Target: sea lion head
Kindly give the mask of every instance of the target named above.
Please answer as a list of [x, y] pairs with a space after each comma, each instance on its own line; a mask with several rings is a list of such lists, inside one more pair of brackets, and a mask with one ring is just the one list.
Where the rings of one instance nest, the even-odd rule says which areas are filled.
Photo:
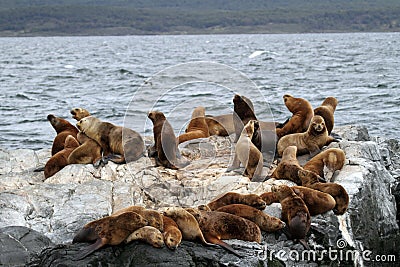
[[277, 195], [278, 199], [282, 200], [289, 196], [293, 195], [294, 193], [290, 187], [286, 185], [282, 184], [280, 185], [273, 185], [271, 189], [271, 191]]
[[176, 228], [174, 229], [173, 229], [163, 233], [164, 238], [164, 242], [166, 246], [170, 249], [174, 250], [178, 247], [182, 240], [182, 235], [181, 231], [177, 228]]
[[166, 119], [164, 114], [162, 112], [156, 111], [152, 111], [148, 113], [148, 117], [153, 123], [153, 124], [157, 121], [161, 120], [165, 120]]
[[336, 107], [337, 107], [338, 101], [335, 97], [328, 97], [323, 101], [322, 105], [325, 106], [331, 106], [333, 110], [331, 111], [335, 111]]
[[85, 117], [87, 117], [91, 115], [86, 109], [80, 108], [74, 108], [69, 112], [73, 115], [72, 117], [78, 121]]
[[286, 94], [283, 96], [284, 102], [289, 111], [293, 113], [296, 113], [303, 110], [306, 110], [306, 106], [307, 108], [309, 104], [308, 101], [302, 98], [296, 98], [289, 94]]
[[248, 137], [249, 135], [250, 139], [253, 135], [255, 131], [255, 124], [256, 122], [258, 126], [258, 121], [252, 120], [251, 120], [245, 125], [244, 129], [246, 132]]
[[312, 119], [309, 127], [313, 133], [315, 133], [319, 134], [324, 132], [325, 130], [326, 132], [326, 127], [325, 122], [322, 116], [316, 115], [312, 118]]
[[65, 130], [70, 129], [73, 127], [67, 120], [54, 116], [56, 115], [50, 114], [47, 117], [47, 119], [55, 130], [56, 130], [57, 133], [59, 133]]
[[[241, 95], [236, 94], [233, 99], [234, 107], [235, 112], [238, 113], [237, 111], [240, 110], [243, 112], [243, 111], [247, 111], [246, 114], [249, 113], [253, 113], [254, 116], [254, 107], [252, 101], [248, 98], [244, 96], [239, 96]], [[248, 111], [249, 110], [251, 111]]]
[[266, 208], [266, 204], [264, 200], [259, 196], [255, 194], [249, 194], [245, 196], [246, 198], [246, 204], [255, 208], [262, 210]]

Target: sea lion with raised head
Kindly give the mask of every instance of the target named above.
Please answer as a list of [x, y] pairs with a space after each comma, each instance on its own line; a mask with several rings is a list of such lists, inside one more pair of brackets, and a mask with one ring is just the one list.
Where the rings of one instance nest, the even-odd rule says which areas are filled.
[[52, 156], [63, 149], [64, 147], [65, 139], [66, 139], [68, 135], [71, 135], [75, 138], [77, 138], [78, 130], [77, 128], [66, 120], [55, 116], [53, 114], [49, 114], [47, 117], [48, 120], [57, 133], [56, 137], [55, 137], [52, 145], [51, 154]]
[[84, 118], [87, 117], [91, 116], [90, 112], [87, 110], [83, 108], [72, 108], [70, 112], [72, 116], [75, 120], [79, 121]]
[[334, 126], [334, 113], [336, 109], [338, 102], [338, 100], [334, 97], [327, 97], [320, 106], [315, 109], [314, 110], [314, 115], [319, 115], [324, 118], [324, 119], [328, 133], [330, 135], [332, 131]]

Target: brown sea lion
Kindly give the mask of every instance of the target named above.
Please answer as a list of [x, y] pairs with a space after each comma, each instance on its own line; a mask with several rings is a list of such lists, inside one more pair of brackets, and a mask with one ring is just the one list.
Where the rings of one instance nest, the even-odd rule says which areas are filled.
[[221, 240], [232, 239], [237, 239], [247, 241], [261, 243], [261, 232], [259, 227], [253, 222], [244, 218], [231, 214], [225, 212], [211, 211], [201, 211], [201, 215], [198, 220], [200, 228], [203, 233], [206, 240], [211, 243], [219, 245], [229, 251], [240, 257], [241, 257], [233, 248]]
[[279, 156], [282, 156], [284, 150], [289, 146], [297, 146], [297, 155], [302, 155], [310, 152], [310, 156], [312, 157], [319, 153], [322, 147], [330, 144], [331, 142], [338, 141], [334, 138], [328, 135], [325, 124], [324, 120], [321, 116], [317, 115], [312, 118], [312, 119], [308, 129], [306, 133], [300, 133], [290, 134], [283, 137], [279, 141], [277, 147]]
[[[96, 141], [102, 148], [103, 156], [116, 163], [127, 163], [135, 161], [144, 155], [144, 143], [140, 134], [135, 131], [125, 127], [117, 126], [108, 122], [104, 122], [97, 118], [92, 116], [81, 119], [77, 124], [78, 129], [89, 137]], [[115, 154], [121, 155], [119, 158], [114, 158]]]
[[285, 105], [288, 109], [293, 115], [285, 125], [281, 128], [276, 128], [276, 133], [279, 139], [284, 136], [290, 134], [297, 133], [301, 133], [306, 131], [314, 114], [311, 104], [306, 99], [300, 98], [296, 98], [286, 93], [283, 97]]
[[208, 208], [213, 211], [223, 206], [229, 205], [232, 204], [243, 204], [254, 207], [254, 208], [262, 210], [265, 209], [266, 205], [265, 203], [258, 195], [254, 194], [241, 194], [233, 192], [229, 192], [224, 194], [217, 197], [209, 203], [207, 205]]
[[285, 228], [285, 223], [279, 219], [275, 217], [269, 215], [264, 212], [250, 206], [242, 204], [232, 204], [230, 205], [224, 206], [217, 209], [216, 211], [230, 213], [249, 220], [257, 224], [262, 231], [270, 232], [274, 232], [281, 229]]
[[285, 185], [274, 185], [271, 190], [276, 194], [279, 200], [282, 207], [282, 219], [286, 224], [288, 228], [289, 239], [298, 240], [306, 247], [309, 247], [305, 241], [306, 236], [310, 228], [311, 224], [311, 219], [309, 211], [306, 205], [302, 199], [297, 195], [294, 192], [289, 186]]
[[327, 97], [320, 106], [315, 109], [314, 110], [314, 115], [319, 115], [324, 118], [324, 119], [328, 133], [329, 134], [331, 133], [334, 126], [334, 113], [336, 109], [338, 102], [338, 100], [334, 97]]
[[81, 260], [96, 250], [106, 245], [117, 245], [121, 243], [133, 232], [142, 227], [147, 225], [147, 221], [141, 216], [133, 212], [126, 212], [116, 216], [108, 216], [91, 222], [87, 224], [77, 233], [73, 239], [73, 243], [90, 242], [95, 242], [84, 249], [77, 255], [76, 260]]
[[251, 181], [257, 182], [261, 181], [266, 177], [262, 177], [263, 160], [263, 156], [256, 146], [252, 143], [251, 139], [253, 135], [254, 131], [254, 125], [257, 124], [258, 126], [258, 121], [250, 120], [245, 126], [241, 135], [235, 146], [235, 153], [233, 162], [231, 166], [226, 170], [229, 171], [239, 168], [241, 162], [245, 169], [244, 174], [251, 179]]
[[69, 112], [73, 115], [72, 118], [73, 118], [78, 121], [79, 121], [84, 118], [87, 117], [91, 116], [90, 112], [85, 109], [81, 108], [74, 108]]
[[[294, 186], [290, 188], [296, 193], [296, 194], [302, 198], [306, 205], [308, 209], [311, 216], [313, 216], [324, 213], [334, 208], [336, 204], [335, 199], [330, 195], [326, 193], [320, 191], [305, 187], [301, 186]], [[259, 196], [269, 205], [273, 203], [279, 203], [279, 199], [277, 195], [273, 192], [265, 192]]]
[[46, 179], [52, 176], [63, 168], [68, 165], [68, 158], [69, 156], [79, 145], [78, 141], [71, 135], [68, 135], [66, 139], [65, 138], [65, 143], [64, 148], [60, 151], [58, 152], [49, 159], [45, 165], [44, 171], [44, 175]]
[[180, 245], [182, 238], [182, 234], [178, 226], [175, 221], [168, 217], [164, 215], [163, 216], [163, 222], [164, 230], [163, 234], [164, 240], [165, 245], [170, 249], [174, 250], [175, 249]]
[[145, 219], [147, 220], [149, 226], [151, 226], [156, 228], [161, 231], [163, 231], [163, 215], [159, 212], [155, 210], [149, 209], [139, 206], [131, 206], [118, 210], [111, 215], [112, 216], [114, 217], [126, 212], [134, 212], [140, 215]]
[[128, 243], [135, 240], [143, 241], [151, 245], [156, 248], [162, 248], [164, 245], [164, 241], [163, 236], [159, 229], [156, 228], [151, 226], [145, 226], [136, 230], [132, 233], [126, 238], [125, 242]]
[[345, 213], [348, 207], [349, 201], [349, 197], [345, 189], [340, 185], [336, 183], [323, 183], [319, 182], [319, 176], [315, 173], [311, 171], [303, 170], [299, 170], [299, 177], [302, 181], [302, 186], [314, 189], [331, 195], [335, 200], [336, 204], [333, 211], [336, 215], [341, 215]]
[[208, 245], [213, 245], [206, 241], [200, 228], [198, 222], [194, 216], [183, 208], [179, 207], [170, 207], [165, 209], [164, 214], [165, 216], [169, 217], [175, 221], [179, 228], [182, 234], [182, 238], [185, 240], [195, 241], [196, 240], [200, 240], [203, 244]]
[[186, 141], [199, 138], [205, 138], [210, 136], [208, 126], [205, 119], [205, 108], [201, 106], [197, 107], [193, 110], [191, 120], [188, 125], [185, 133], [179, 136], [178, 137], [178, 142], [179, 144]]
[[235, 130], [233, 122], [233, 115], [231, 114], [223, 114], [225, 115], [220, 115], [216, 116], [206, 115], [205, 119], [208, 126], [210, 136], [214, 135], [221, 136], [228, 136], [233, 133], [235, 133]]
[[274, 171], [271, 175], [272, 178], [280, 179], [284, 179], [292, 181], [299, 185], [301, 185], [301, 181], [298, 176], [298, 171], [302, 168], [299, 163], [296, 156], [297, 152], [297, 147], [295, 146], [288, 146], [284, 151], [281, 160]]
[[73, 125], [66, 120], [55, 116], [51, 114], [50, 113], [47, 117], [48, 120], [57, 133], [52, 145], [51, 155], [53, 156], [64, 148], [65, 139], [66, 139], [68, 135], [72, 135], [75, 138], [77, 138], [78, 129]]
[[315, 172], [317, 174], [324, 179], [324, 167], [326, 166], [330, 173], [327, 178], [331, 178], [334, 172], [343, 168], [346, 159], [345, 154], [342, 149], [336, 148], [330, 148], [324, 151], [323, 151], [315, 156], [306, 163], [303, 167], [303, 169]]
[[80, 146], [73, 150], [69, 156], [68, 157], [68, 164], [91, 164], [96, 162], [101, 159], [102, 155], [101, 154], [101, 146], [94, 140], [90, 138], [85, 134], [81, 132], [80, 131], [77, 135], [77, 139], [80, 144]]
[[168, 121], [163, 113], [158, 111], [153, 111], [148, 113], [148, 118], [152, 121], [153, 125], [154, 145], [149, 152], [149, 156], [156, 155], [156, 164], [159, 166], [163, 166], [167, 168], [178, 169], [176, 156], [179, 152], [178, 147], [178, 143], [176, 138], [172, 127]]

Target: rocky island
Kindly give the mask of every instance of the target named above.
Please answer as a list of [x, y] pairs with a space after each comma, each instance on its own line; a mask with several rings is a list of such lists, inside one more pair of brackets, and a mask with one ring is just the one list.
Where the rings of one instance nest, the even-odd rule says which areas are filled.
[[[400, 259], [398, 248], [400, 241], [397, 206], [400, 198], [400, 145], [398, 140], [386, 140], [369, 136], [367, 129], [357, 126], [334, 127], [334, 132], [343, 138], [339, 143], [333, 143], [328, 147], [340, 147], [346, 154], [346, 163], [342, 170], [335, 176], [334, 181], [345, 188], [350, 198], [349, 208], [344, 215], [336, 216], [332, 211], [312, 217], [311, 228], [307, 238], [312, 251], [305, 251], [302, 245], [287, 239], [283, 233], [263, 233], [262, 244], [234, 240], [226, 241], [244, 257], [238, 257], [218, 247], [206, 247], [199, 243], [185, 241], [174, 251], [165, 248], [155, 248], [137, 241], [131, 243], [105, 247], [77, 262], [73, 256], [86, 244], [70, 244], [74, 235], [87, 222], [109, 215], [119, 209], [132, 205], [138, 205], [156, 209], [171, 206], [193, 207], [207, 203], [221, 193], [231, 192], [260, 194], [269, 191], [274, 184], [294, 185], [291, 181], [270, 179], [261, 183], [251, 182], [239, 172], [226, 172], [232, 153], [233, 146], [229, 137], [211, 137], [183, 144], [181, 154], [190, 160], [191, 164], [180, 170], [172, 170], [154, 166], [153, 158], [143, 157], [136, 162], [118, 165], [110, 162], [105, 166], [97, 169], [90, 165], [69, 165], [53, 176], [45, 180], [42, 172], [33, 172], [36, 168], [44, 165], [50, 156], [50, 148], [36, 151], [25, 149], [12, 150], [0, 149], [0, 265], [9, 266], [219, 266], [374, 266], [395, 266]], [[263, 212], [280, 217], [280, 204], [271, 204]]]

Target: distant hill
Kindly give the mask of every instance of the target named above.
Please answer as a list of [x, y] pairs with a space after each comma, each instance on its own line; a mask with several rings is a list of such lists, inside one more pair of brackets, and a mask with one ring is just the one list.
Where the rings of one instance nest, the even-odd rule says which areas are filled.
[[281, 33], [304, 32], [338, 32], [373, 31], [400, 31], [400, 0], [302, 0], [163, 0], [23, 0], [0, 0], [0, 36], [62, 35], [111, 35], [142, 34], [229, 33]]

